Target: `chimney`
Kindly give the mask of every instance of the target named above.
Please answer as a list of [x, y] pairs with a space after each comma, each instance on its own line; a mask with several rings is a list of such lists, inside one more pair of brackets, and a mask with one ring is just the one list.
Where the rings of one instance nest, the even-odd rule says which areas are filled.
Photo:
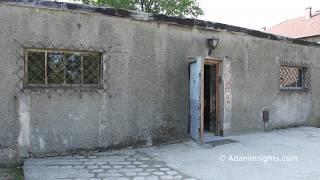
[[312, 7], [309, 7], [305, 8], [305, 18], [306, 20], [311, 18], [312, 13], [311, 15], [312, 11], [311, 13], [312, 10]]

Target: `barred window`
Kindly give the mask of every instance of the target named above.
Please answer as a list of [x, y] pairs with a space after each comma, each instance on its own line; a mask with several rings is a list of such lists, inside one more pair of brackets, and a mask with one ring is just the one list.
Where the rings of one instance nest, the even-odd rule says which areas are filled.
[[101, 62], [102, 54], [98, 52], [56, 51], [52, 50], [33, 50], [29, 49], [25, 51], [25, 73], [26, 75], [25, 80], [25, 84], [30, 87], [35, 86], [99, 86], [101, 75], [102, 77]]
[[307, 69], [307, 67], [296, 66], [282, 65], [280, 67], [280, 89], [287, 90], [298, 90], [307, 89], [307, 87], [306, 85], [308, 80], [306, 75]]

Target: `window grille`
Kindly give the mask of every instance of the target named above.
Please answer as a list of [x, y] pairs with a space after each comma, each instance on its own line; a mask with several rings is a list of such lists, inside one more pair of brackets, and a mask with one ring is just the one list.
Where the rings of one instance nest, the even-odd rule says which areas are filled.
[[42, 86], [99, 86], [102, 75], [102, 53], [95, 52], [75, 51], [62, 51], [40, 50], [27, 49], [25, 52], [25, 73], [26, 75], [25, 80], [25, 84], [27, 87]]
[[280, 89], [285, 90], [307, 90], [310, 83], [310, 78], [307, 67], [295, 66], [285, 65], [281, 65], [280, 68]]

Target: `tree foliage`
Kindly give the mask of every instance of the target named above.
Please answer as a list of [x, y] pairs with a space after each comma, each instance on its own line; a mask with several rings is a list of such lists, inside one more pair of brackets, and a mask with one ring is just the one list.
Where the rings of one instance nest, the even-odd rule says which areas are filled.
[[143, 11], [149, 13], [159, 14], [163, 14], [173, 16], [189, 16], [193, 18], [197, 18], [199, 15], [203, 15], [203, 11], [199, 6], [197, 0], [83, 0], [81, 1], [85, 4], [90, 4], [98, 6], [108, 6], [116, 8], [121, 8], [133, 10]]

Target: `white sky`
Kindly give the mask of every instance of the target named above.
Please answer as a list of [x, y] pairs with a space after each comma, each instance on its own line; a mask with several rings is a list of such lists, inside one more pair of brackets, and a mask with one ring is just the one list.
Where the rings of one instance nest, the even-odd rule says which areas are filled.
[[288, 19], [304, 16], [306, 6], [307, 7], [312, 7], [312, 11], [320, 10], [320, 0], [255, 0], [198, 0], [201, 8], [204, 10], [205, 15], [198, 18], [200, 19], [234, 25], [244, 27], [260, 30], [265, 26], [268, 28], [280, 23]]

